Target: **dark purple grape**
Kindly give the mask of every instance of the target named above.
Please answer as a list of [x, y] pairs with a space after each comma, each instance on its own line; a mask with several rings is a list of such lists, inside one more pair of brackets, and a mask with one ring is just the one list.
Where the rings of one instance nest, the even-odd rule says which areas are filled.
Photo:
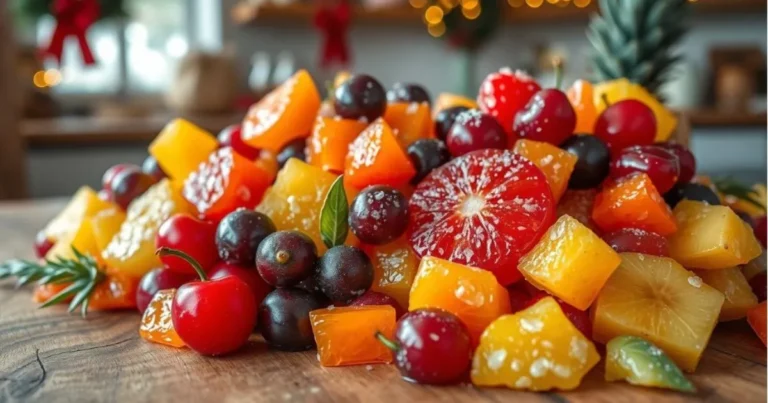
[[140, 196], [153, 185], [156, 183], [153, 177], [139, 170], [131, 169], [125, 169], [116, 174], [111, 183], [111, 194], [112, 200], [122, 208], [127, 209], [130, 203], [135, 199]]
[[254, 267], [257, 250], [261, 242], [269, 235], [276, 231], [275, 225], [266, 215], [254, 211], [241, 208], [227, 215], [218, 225], [215, 240], [219, 257], [225, 262], [246, 267]]
[[448, 162], [451, 156], [445, 144], [441, 140], [435, 139], [422, 139], [413, 143], [408, 147], [407, 152], [414, 167], [417, 173], [411, 181], [411, 184], [415, 185], [422, 181], [431, 171]]
[[295, 285], [304, 279], [313, 275], [315, 264], [317, 260], [317, 249], [313, 240], [301, 232], [295, 231], [281, 231], [270, 234], [259, 245], [256, 257], [256, 266], [259, 273], [267, 284], [277, 287], [287, 287]]
[[596, 187], [602, 183], [604, 179], [608, 176], [610, 167], [610, 153], [608, 148], [603, 141], [592, 135], [574, 135], [561, 144], [559, 147], [579, 157], [570, 178], [568, 186], [569, 189], [588, 189]]
[[149, 175], [157, 182], [167, 177], [167, 175], [160, 166], [157, 160], [150, 154], [144, 161], [141, 168], [143, 172]]
[[440, 111], [436, 116], [434, 121], [435, 129], [435, 133], [438, 138], [445, 141], [450, 130], [459, 114], [465, 111], [469, 110], [469, 108], [462, 106], [454, 106]]
[[129, 164], [125, 163], [115, 165], [107, 169], [104, 173], [102, 177], [102, 188], [110, 192], [112, 188], [112, 184], [117, 174], [125, 170], [137, 171], [141, 171], [140, 167], [134, 164]]
[[287, 161], [291, 158], [296, 158], [302, 161], [306, 161], [306, 141], [303, 137], [292, 141], [285, 145], [278, 154], [276, 158], [279, 166], [281, 169]]
[[446, 141], [447, 148], [455, 158], [473, 151], [484, 149], [507, 149], [507, 136], [503, 128], [494, 117], [474, 109], [471, 109], [460, 113], [457, 117], [447, 136]]
[[411, 83], [398, 83], [400, 82], [394, 84], [392, 88], [386, 93], [388, 102], [409, 102], [426, 103], [431, 104], [430, 95], [423, 86]]
[[303, 290], [293, 288], [281, 288], [270, 292], [259, 306], [258, 317], [258, 327], [263, 337], [270, 347], [285, 351], [300, 351], [312, 348], [315, 344], [314, 337], [308, 312], [325, 307], [322, 301], [314, 295]]
[[376, 79], [368, 75], [361, 74], [359, 75], [354, 75], [337, 87], [334, 93], [334, 107], [336, 114], [342, 118], [349, 119], [357, 119], [364, 118], [369, 122], [371, 122], [384, 114], [387, 102], [384, 88]]
[[350, 207], [348, 220], [350, 228], [355, 235], [365, 243], [373, 245], [381, 245], [395, 240], [405, 232], [408, 222], [408, 200], [401, 192], [388, 186], [376, 185], [367, 187], [356, 196]]
[[367, 255], [361, 250], [352, 246], [341, 245], [330, 249], [320, 258], [315, 277], [320, 290], [334, 303], [348, 303], [362, 295], [372, 286], [374, 277], [373, 265]]
[[672, 208], [673, 208], [681, 201], [685, 199], [690, 200], [705, 202], [711, 205], [720, 205], [720, 199], [713, 189], [705, 185], [694, 183], [686, 183], [674, 186], [671, 190], [664, 194], [664, 198], [667, 204]]

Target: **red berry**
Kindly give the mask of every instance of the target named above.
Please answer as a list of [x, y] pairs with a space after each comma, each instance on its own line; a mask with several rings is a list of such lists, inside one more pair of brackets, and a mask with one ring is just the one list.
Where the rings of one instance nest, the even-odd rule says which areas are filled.
[[[156, 248], [163, 247], [180, 250], [193, 258], [207, 271], [215, 264], [218, 258], [215, 242], [216, 225], [198, 219], [188, 214], [175, 214], [168, 219], [160, 226], [156, 239]], [[184, 259], [171, 255], [160, 258], [168, 269], [179, 273], [194, 274], [194, 268]]]
[[597, 118], [594, 128], [594, 135], [605, 143], [613, 154], [620, 152], [624, 148], [636, 145], [651, 145], [655, 138], [657, 129], [656, 118], [651, 109], [642, 102], [632, 99], [627, 99], [609, 105]]
[[423, 384], [453, 384], [464, 380], [470, 367], [473, 348], [467, 327], [454, 315], [444, 310], [433, 308], [425, 308], [410, 312], [400, 319], [397, 325], [393, 341], [389, 340], [383, 335], [378, 332], [377, 336], [382, 343], [394, 351], [395, 359], [395, 364], [403, 377], [407, 380]]
[[52, 239], [48, 237], [44, 231], [37, 232], [34, 242], [34, 248], [35, 254], [38, 258], [43, 259], [54, 245], [54, 243]]
[[373, 121], [384, 114], [387, 102], [387, 95], [382, 85], [374, 78], [368, 75], [362, 74], [354, 75], [337, 87], [334, 92], [334, 109], [337, 115], [345, 119], [358, 119], [365, 118], [369, 123]]
[[768, 229], [766, 223], [766, 216], [764, 215], [759, 217], [754, 220], [753, 229], [754, 233], [756, 237], [760, 242], [765, 249], [766, 245], [766, 238]]
[[408, 199], [399, 191], [388, 186], [377, 185], [367, 187], [357, 195], [351, 204], [348, 218], [350, 230], [363, 242], [372, 245], [380, 245], [388, 243], [398, 238], [405, 232], [408, 222]]
[[626, 252], [639, 253], [656, 256], [669, 257], [669, 248], [667, 239], [656, 233], [636, 228], [625, 228], [611, 232], [603, 237], [604, 241], [610, 245], [616, 252], [621, 253]]
[[515, 117], [526, 105], [529, 101], [541, 88], [537, 82], [529, 75], [520, 71], [513, 71], [505, 67], [498, 72], [489, 74], [481, 84], [477, 99], [478, 107], [483, 111], [491, 115], [501, 124], [508, 136], [512, 136], [513, 132], [512, 128]]
[[149, 155], [144, 161], [141, 168], [143, 172], [149, 175], [157, 182], [167, 177], [167, 175], [160, 166], [158, 162], [153, 155]]
[[378, 292], [369, 290], [364, 294], [354, 300], [350, 304], [350, 306], [358, 306], [381, 305], [390, 305], [396, 310], [396, 318], [399, 318], [406, 313], [406, 312], [395, 299], [388, 295]]
[[102, 188], [111, 191], [113, 181], [117, 174], [125, 170], [141, 171], [140, 167], [134, 164], [129, 164], [126, 163], [122, 164], [118, 164], [111, 167], [105, 171], [102, 177]]
[[446, 138], [446, 144], [450, 153], [455, 157], [461, 156], [470, 152], [485, 149], [507, 149], [508, 138], [499, 122], [489, 115], [474, 109], [462, 112], [458, 115]]
[[[578, 309], [566, 303], [558, 298], [555, 298], [564, 314], [576, 328], [578, 330], [587, 338], [591, 340], [592, 332], [592, 324], [587, 312]], [[526, 304], [526, 308], [533, 305], [541, 299], [550, 295], [542, 291], [541, 292], [529, 299]]]
[[576, 114], [566, 94], [557, 89], [544, 89], [535, 94], [521, 111], [515, 117], [513, 128], [514, 133], [521, 138], [537, 141], [547, 142], [558, 146], [573, 134], [576, 126]]
[[111, 192], [111, 199], [123, 209], [127, 209], [131, 202], [135, 199], [140, 196], [153, 185], [156, 183], [153, 177], [139, 170], [129, 169], [124, 169], [115, 175], [111, 183], [109, 188], [104, 187]]
[[428, 255], [488, 270], [494, 273], [501, 284], [508, 285], [520, 279], [521, 275], [516, 269], [519, 259], [533, 247], [555, 219], [554, 202], [547, 180], [541, 171], [527, 159], [510, 151], [482, 150], [462, 156], [435, 170], [417, 186], [410, 201], [409, 239], [412, 247], [419, 257]]
[[258, 272], [265, 281], [272, 286], [279, 287], [287, 287], [296, 285], [303, 280], [313, 275], [315, 270], [315, 265], [317, 261], [317, 248], [313, 240], [303, 233], [296, 231], [280, 231], [271, 234], [262, 241], [258, 248], [255, 261]]
[[675, 143], [663, 143], [658, 145], [662, 147], [677, 156], [680, 166], [680, 173], [677, 184], [683, 184], [688, 183], [692, 180], [696, 173], [696, 160], [689, 148], [681, 144]]
[[663, 194], [670, 190], [676, 183], [680, 174], [679, 162], [676, 156], [672, 153], [658, 146], [635, 146], [624, 149], [616, 155], [611, 164], [610, 171], [610, 176], [614, 179], [619, 179], [639, 172], [646, 173], [650, 178], [659, 193]]
[[178, 288], [182, 285], [195, 280], [196, 276], [192, 274], [180, 273], [164, 268], [157, 268], [146, 273], [140, 281], [136, 293], [136, 300], [137, 308], [140, 313], [144, 312], [154, 296], [158, 291], [168, 289], [174, 289]]
[[220, 279], [229, 276], [237, 277], [248, 285], [250, 289], [253, 293], [255, 298], [256, 303], [258, 306], [273, 289], [265, 282], [254, 268], [238, 266], [224, 262], [219, 262], [209, 271], [209, 277], [211, 280]]
[[217, 136], [220, 147], [230, 147], [239, 154], [251, 160], [256, 160], [260, 154], [260, 150], [252, 147], [243, 141], [241, 132], [242, 128], [241, 124], [233, 124], [223, 129]]

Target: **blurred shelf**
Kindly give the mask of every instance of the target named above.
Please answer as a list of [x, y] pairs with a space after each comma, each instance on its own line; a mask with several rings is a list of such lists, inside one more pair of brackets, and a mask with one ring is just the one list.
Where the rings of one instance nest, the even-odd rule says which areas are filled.
[[688, 117], [692, 126], [699, 127], [756, 127], [765, 128], [768, 117], [765, 112], [759, 113], [728, 113], [710, 109], [702, 109], [698, 110], [688, 111], [684, 112]]

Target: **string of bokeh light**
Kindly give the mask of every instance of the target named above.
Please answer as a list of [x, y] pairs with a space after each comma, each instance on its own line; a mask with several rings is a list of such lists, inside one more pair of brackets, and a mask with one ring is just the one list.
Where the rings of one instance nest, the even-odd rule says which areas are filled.
[[44, 71], [42, 70], [38, 71], [33, 75], [32, 80], [34, 87], [40, 88], [53, 87], [61, 83], [63, 77], [61, 71], [52, 68]]

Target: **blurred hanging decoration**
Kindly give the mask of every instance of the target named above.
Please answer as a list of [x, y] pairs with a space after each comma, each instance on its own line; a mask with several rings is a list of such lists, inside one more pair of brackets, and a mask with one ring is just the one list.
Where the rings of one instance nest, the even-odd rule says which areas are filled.
[[314, 18], [314, 24], [320, 31], [323, 36], [320, 64], [323, 68], [329, 67], [336, 62], [342, 66], [346, 66], [350, 63], [349, 47], [347, 35], [351, 16], [351, 8], [348, 0], [318, 0], [317, 5], [317, 9]]

